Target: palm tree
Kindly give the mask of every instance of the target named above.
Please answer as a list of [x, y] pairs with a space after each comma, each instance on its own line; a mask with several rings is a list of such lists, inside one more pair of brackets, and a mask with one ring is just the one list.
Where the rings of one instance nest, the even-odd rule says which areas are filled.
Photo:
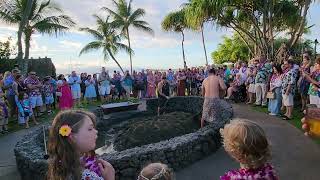
[[89, 28], [80, 28], [81, 31], [84, 31], [92, 35], [95, 39], [95, 41], [93, 41], [87, 44], [80, 52], [79, 56], [80, 56], [84, 53], [90, 52], [90, 51], [102, 49], [105, 61], [109, 60], [110, 57], [116, 63], [123, 73], [124, 75], [124, 71], [123, 69], [119, 63], [114, 57], [116, 53], [120, 50], [124, 50], [128, 53], [130, 54], [132, 50], [126, 45], [121, 43], [122, 38], [123, 34], [117, 34], [115, 27], [115, 25], [113, 22], [109, 22], [109, 16], [104, 20], [100, 17], [94, 14], [94, 18], [96, 19], [97, 27], [98, 25], [97, 30], [96, 30]]
[[[62, 9], [59, 8], [57, 4], [51, 3], [51, 0], [43, 1], [39, 4], [39, 0], [33, 0], [31, 8], [30, 10], [28, 6], [31, 0], [13, 0], [12, 2], [8, 3], [4, 6], [0, 7], [0, 18], [4, 21], [10, 24], [20, 24], [21, 27], [25, 36], [25, 54], [24, 59], [29, 59], [29, 53], [31, 36], [36, 32], [43, 34], [57, 35], [66, 31], [71, 27], [75, 25], [75, 23], [69, 16], [65, 15], [53, 15], [51, 14], [63, 13]], [[22, 24], [27, 14], [27, 19], [25, 25]], [[26, 60], [24, 62], [24, 67], [27, 66]], [[19, 31], [17, 36], [20, 36], [21, 31]], [[19, 56], [23, 56], [21, 51]]]
[[[110, 13], [113, 18], [114, 18], [114, 22], [117, 28], [120, 29], [123, 34], [127, 37], [128, 41], [129, 49], [131, 49], [130, 36], [129, 31], [129, 27], [133, 27], [139, 30], [152, 34], [154, 34], [153, 30], [149, 27], [149, 24], [145, 21], [141, 20], [141, 19], [145, 14], [145, 10], [140, 8], [136, 9], [137, 10], [132, 9], [132, 0], [129, 0], [128, 4], [126, 0], [113, 0], [114, 6], [115, 4], [116, 10], [114, 11], [112, 10], [107, 7], [103, 7], [102, 10], [105, 10]], [[132, 73], [132, 55], [133, 51], [132, 50], [129, 54], [130, 58], [130, 65], [131, 75]]]
[[212, 1], [210, 0], [189, 0], [189, 2], [184, 4], [183, 5], [186, 12], [186, 19], [189, 26], [194, 30], [199, 30], [201, 31], [202, 41], [203, 46], [205, 55], [206, 65], [208, 65], [207, 50], [206, 52], [205, 39], [203, 29], [204, 23], [210, 21], [212, 16], [213, 10], [214, 10], [210, 5], [209, 1]]
[[188, 28], [185, 17], [185, 12], [184, 10], [180, 10], [180, 11], [169, 13], [164, 19], [161, 24], [163, 30], [167, 31], [171, 31], [181, 33], [182, 37], [182, 43], [181, 41], [182, 48], [183, 60], [184, 68], [187, 68], [185, 56], [184, 47], [184, 31], [187, 27]]

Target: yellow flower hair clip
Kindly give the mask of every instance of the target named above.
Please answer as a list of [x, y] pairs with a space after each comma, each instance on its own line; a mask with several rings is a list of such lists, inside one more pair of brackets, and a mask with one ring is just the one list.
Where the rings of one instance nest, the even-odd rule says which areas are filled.
[[64, 137], [68, 137], [71, 133], [72, 130], [70, 126], [68, 125], [65, 125], [61, 126], [59, 130], [59, 134]]

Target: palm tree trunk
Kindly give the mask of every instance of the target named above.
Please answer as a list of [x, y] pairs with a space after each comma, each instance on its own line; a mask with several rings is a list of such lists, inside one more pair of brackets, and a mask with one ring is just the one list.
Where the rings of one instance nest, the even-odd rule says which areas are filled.
[[27, 5], [25, 10], [22, 15], [22, 19], [19, 24], [18, 35], [18, 53], [17, 58], [19, 66], [19, 67], [22, 71], [23, 75], [24, 74], [28, 73], [25, 71], [23, 71], [28, 69], [25, 66], [24, 68], [25, 63], [23, 61], [22, 41], [22, 34], [26, 24], [27, 24], [28, 18], [32, 8], [33, 0], [27, 0]]
[[31, 34], [25, 33], [25, 56], [23, 62], [23, 67], [22, 71], [27, 73], [28, 72], [29, 58], [29, 54], [30, 44]]
[[202, 41], [205, 55], [206, 63], [207, 66], [208, 64], [208, 62], [206, 49], [204, 37], [203, 26], [203, 22], [201, 26], [201, 27]]
[[302, 14], [301, 19], [297, 25], [296, 27], [298, 27], [293, 31], [294, 33], [292, 35], [288, 44], [290, 49], [292, 47], [297, 43], [297, 42], [302, 34], [305, 26], [306, 16], [308, 12], [311, 2], [311, 0], [306, 0], [304, 4], [304, 9]]
[[25, 54], [24, 58], [25, 60], [29, 58], [30, 43], [31, 38], [31, 34], [27, 33], [25, 33]]
[[[130, 58], [130, 74], [132, 75], [133, 70], [132, 67], [132, 55], [130, 50], [129, 54]], [[129, 48], [131, 51], [130, 37], [128, 28], [126, 29], [128, 37], [128, 42]]]
[[124, 74], [125, 74], [123, 69], [119, 63], [115, 58], [110, 50], [108, 50], [108, 54], [109, 53], [111, 57], [118, 66], [122, 72]]
[[182, 35], [182, 44], [181, 42], [182, 46], [183, 60], [184, 65], [184, 69], [188, 69], [187, 68], [185, 57], [184, 46], [184, 33], [185, 32], [181, 31]]

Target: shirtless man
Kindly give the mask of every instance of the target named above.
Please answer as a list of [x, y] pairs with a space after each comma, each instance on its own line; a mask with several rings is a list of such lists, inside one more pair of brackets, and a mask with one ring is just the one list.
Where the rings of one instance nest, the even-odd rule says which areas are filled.
[[203, 81], [202, 86], [202, 96], [204, 97], [203, 110], [201, 121], [201, 128], [202, 126], [203, 128], [205, 120], [207, 122], [213, 122], [218, 112], [217, 108], [217, 104], [216, 102], [220, 100], [220, 91], [225, 91], [227, 88], [222, 78], [218, 76], [215, 75], [215, 71], [213, 68], [209, 70], [209, 76]]

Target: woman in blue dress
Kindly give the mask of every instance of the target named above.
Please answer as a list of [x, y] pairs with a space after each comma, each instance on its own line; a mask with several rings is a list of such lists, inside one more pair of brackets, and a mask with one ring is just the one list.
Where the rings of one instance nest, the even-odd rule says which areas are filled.
[[87, 79], [85, 82], [86, 88], [85, 92], [85, 96], [84, 97], [88, 100], [86, 101], [90, 102], [95, 98], [97, 97], [95, 86], [95, 81], [90, 74], [89, 76], [88, 74]]

